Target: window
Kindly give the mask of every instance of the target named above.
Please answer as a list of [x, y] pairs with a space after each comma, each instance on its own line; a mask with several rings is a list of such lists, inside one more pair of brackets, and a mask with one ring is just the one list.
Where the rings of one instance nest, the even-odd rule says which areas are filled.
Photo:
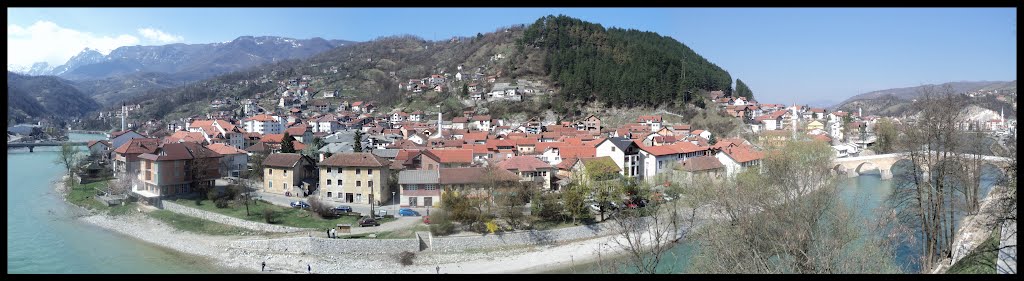
[[356, 198], [355, 202], [361, 202], [362, 200], [362, 194], [356, 194]]
[[368, 169], [367, 171], [367, 175], [372, 175], [373, 173], [373, 169]]
[[326, 181], [326, 185], [328, 185], [328, 186], [332, 184], [332, 180], [328, 179]]
[[358, 175], [360, 174], [360, 169], [357, 168], [355, 174]]
[[340, 167], [337, 168], [337, 173], [342, 173], [342, 168]]
[[268, 175], [272, 175], [273, 173], [273, 169], [268, 169]]
[[373, 181], [368, 181], [368, 187], [371, 187], [372, 189], [373, 185]]
[[327, 192], [327, 197], [330, 198], [332, 197], [332, 192]]
[[427, 190], [436, 190], [436, 186], [434, 185], [426, 185], [424, 189]]
[[283, 176], [287, 176], [287, 170], [283, 170]]
[[361, 186], [361, 182], [360, 181], [356, 181], [356, 187], [360, 187]]
[[269, 188], [273, 188], [273, 183], [272, 182], [268, 182], [268, 186]]
[[611, 147], [611, 151], [614, 152], [616, 151], [616, 148], [615, 147]]

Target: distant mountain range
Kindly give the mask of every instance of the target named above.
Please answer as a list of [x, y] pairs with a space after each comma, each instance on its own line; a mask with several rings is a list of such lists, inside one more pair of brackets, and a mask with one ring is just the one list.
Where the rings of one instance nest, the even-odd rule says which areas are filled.
[[[989, 92], [997, 91], [1016, 94], [1016, 80], [1013, 81], [972, 81], [950, 82], [937, 85], [931, 84], [913, 87], [898, 88], [875, 91], [854, 96], [832, 107], [833, 110], [855, 111], [861, 108], [866, 115], [895, 116], [906, 113], [912, 101], [920, 96], [923, 88], [928, 87], [935, 87], [935, 90], [941, 92], [944, 87], [950, 87], [954, 93]], [[990, 100], [979, 101], [979, 106], [994, 110], [999, 110], [998, 106], [1001, 102], [994, 99]]]
[[112, 104], [145, 91], [179, 86], [184, 82], [196, 81], [217, 75], [277, 61], [292, 59], [303, 59], [337, 47], [356, 42], [343, 40], [327, 40], [322, 38], [298, 39], [270, 36], [242, 36], [228, 42], [204, 44], [173, 44], [157, 46], [122, 46], [103, 56], [98, 50], [86, 48], [63, 65], [52, 66], [44, 62], [36, 63], [29, 67], [8, 65], [8, 71], [33, 76], [55, 76], [72, 81], [75, 86], [90, 96], [95, 96], [102, 104]]
[[324, 51], [353, 42], [342, 40], [326, 40], [318, 37], [304, 40], [270, 36], [242, 36], [230, 42], [203, 44], [185, 44], [181, 43], [157, 46], [125, 46], [117, 48], [105, 56], [95, 50], [86, 48], [63, 65], [51, 67], [46, 62], [36, 63], [28, 69], [20, 69], [10, 65], [8, 70], [34, 76], [52, 75], [71, 80], [97, 80], [125, 74], [152, 72], [175, 74], [188, 73], [196, 79], [201, 79], [217, 74], [240, 70], [244, 68], [284, 59], [305, 58]]

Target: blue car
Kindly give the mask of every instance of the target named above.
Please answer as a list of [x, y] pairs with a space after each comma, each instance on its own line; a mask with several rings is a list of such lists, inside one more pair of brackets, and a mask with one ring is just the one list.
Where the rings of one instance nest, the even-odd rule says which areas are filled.
[[411, 209], [407, 208], [403, 208], [398, 211], [400, 216], [419, 216], [421, 215], [417, 212]]
[[306, 209], [310, 208], [310, 205], [307, 203], [303, 201], [295, 201], [290, 203], [291, 207], [295, 208], [299, 208]]

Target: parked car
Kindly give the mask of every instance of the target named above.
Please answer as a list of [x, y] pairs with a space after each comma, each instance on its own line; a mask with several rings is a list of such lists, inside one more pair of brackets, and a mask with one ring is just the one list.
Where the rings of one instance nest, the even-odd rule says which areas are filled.
[[339, 206], [332, 208], [332, 211], [337, 214], [340, 214], [349, 213], [353, 211], [351, 206], [343, 205], [339, 205]]
[[295, 208], [299, 208], [306, 209], [310, 208], [310, 205], [307, 203], [303, 201], [295, 201], [290, 203], [291, 207]]
[[398, 213], [401, 216], [420, 216], [420, 214], [414, 210], [407, 208], [403, 208], [399, 210]]
[[429, 215], [427, 216], [423, 216], [423, 223], [426, 224], [430, 224], [430, 219]]
[[374, 218], [369, 217], [365, 217], [361, 219], [360, 218], [359, 224], [361, 227], [372, 226], [378, 226], [381, 224]]

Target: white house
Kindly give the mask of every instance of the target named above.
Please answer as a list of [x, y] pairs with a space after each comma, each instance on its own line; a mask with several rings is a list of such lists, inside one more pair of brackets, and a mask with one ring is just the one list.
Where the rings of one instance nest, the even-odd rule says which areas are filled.
[[764, 130], [782, 130], [783, 117], [789, 112], [787, 111], [780, 110], [772, 113], [756, 117], [754, 120], [760, 122], [763, 126]]
[[243, 120], [245, 131], [250, 132], [255, 132], [261, 134], [279, 134], [283, 132], [285, 124], [281, 117], [265, 114], [260, 114]]
[[96, 156], [103, 158], [109, 158], [110, 151], [112, 150], [110, 143], [104, 140], [98, 141], [89, 141], [87, 145], [89, 151], [89, 155]]
[[472, 118], [469, 124], [470, 128], [474, 128], [481, 131], [491, 131], [491, 115], [477, 115]]
[[313, 132], [333, 133], [341, 129], [341, 124], [338, 122], [336, 117], [332, 115], [326, 115], [315, 120], [315, 124], [313, 127]]
[[247, 166], [248, 162], [248, 154], [246, 151], [221, 143], [208, 145], [207, 148], [224, 156], [220, 160], [220, 173], [222, 176], [239, 177], [244, 176], [244, 172], [248, 170]]
[[423, 121], [422, 120], [423, 115], [422, 111], [414, 111], [413, 113], [409, 114], [409, 116], [407, 118], [408, 121], [417, 122]]
[[455, 79], [458, 81], [461, 81], [463, 78], [463, 76], [461, 72], [457, 72], [455, 75]]
[[660, 130], [662, 126], [662, 116], [658, 115], [651, 116], [639, 116], [637, 122], [650, 128], [651, 132], [656, 132]]
[[631, 139], [620, 137], [611, 137], [605, 139], [596, 146], [596, 157], [602, 157], [607, 156], [611, 157], [618, 167], [622, 175], [628, 177], [642, 177], [643, 169], [643, 162], [640, 154], [640, 150], [636, 143]]
[[675, 162], [679, 160], [681, 151], [674, 146], [670, 145], [665, 145], [661, 146], [638, 146], [641, 160], [643, 164], [643, 178], [647, 180], [653, 180], [656, 174], [670, 170]]
[[759, 165], [761, 161], [760, 160], [764, 157], [764, 153], [745, 146], [737, 146], [734, 144], [730, 144], [729, 146], [723, 147], [719, 153], [714, 156], [725, 166], [727, 176], [735, 176], [742, 169], [748, 167]]

